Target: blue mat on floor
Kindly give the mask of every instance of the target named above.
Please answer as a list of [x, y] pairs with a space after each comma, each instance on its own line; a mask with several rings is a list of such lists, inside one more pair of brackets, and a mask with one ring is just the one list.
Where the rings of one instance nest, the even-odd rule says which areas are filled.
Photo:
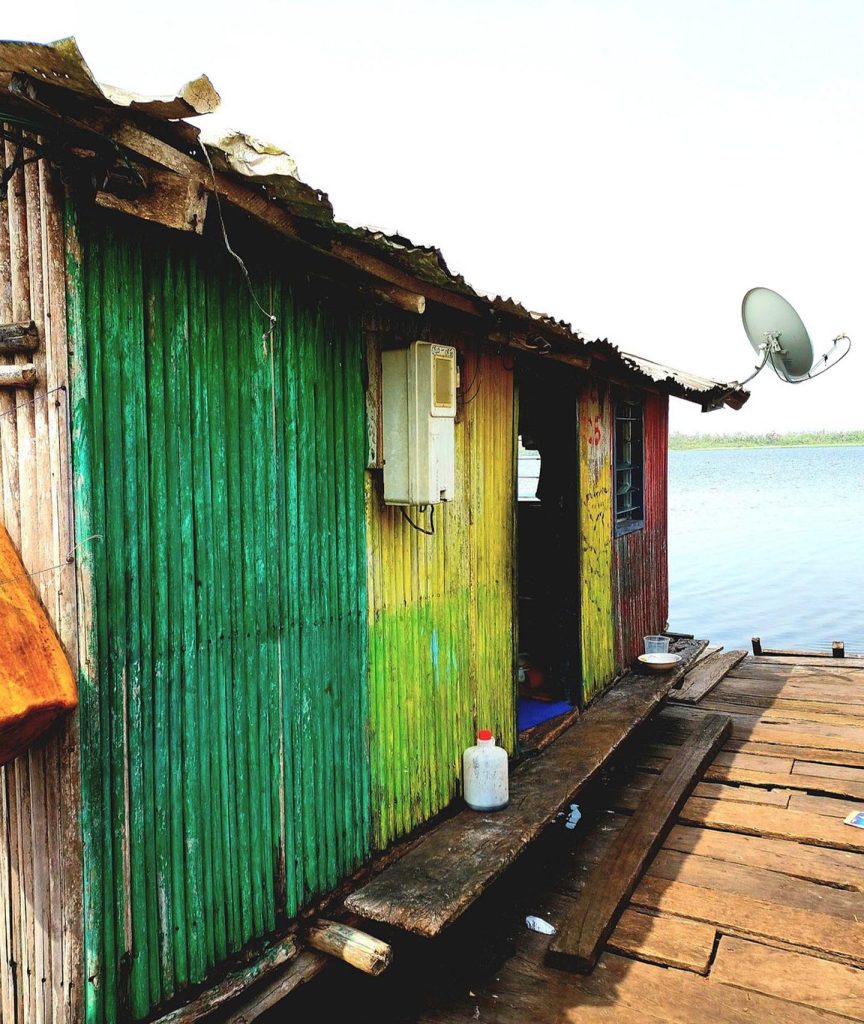
[[566, 701], [546, 702], [520, 697], [518, 703], [518, 731], [521, 732], [536, 725], [569, 712], [573, 709], [572, 705]]

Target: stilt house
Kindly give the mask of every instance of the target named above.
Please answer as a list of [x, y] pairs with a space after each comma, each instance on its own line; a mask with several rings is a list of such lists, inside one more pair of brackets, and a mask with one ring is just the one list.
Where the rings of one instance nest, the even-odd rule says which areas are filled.
[[[667, 407], [670, 394], [709, 408], [743, 403], [747, 392], [650, 363], [507, 300], [481, 295], [448, 269], [438, 250], [336, 222], [327, 196], [301, 182], [287, 158], [238, 135], [206, 149], [186, 117], [209, 111], [219, 99], [204, 78], [167, 100], [137, 97], [97, 85], [71, 39], [55, 45], [0, 44], [0, 520], [10, 543], [4, 548], [0, 631], [21, 641], [3, 648], [0, 686], [32, 686], [33, 705], [0, 704], [0, 1018], [8, 1024], [137, 1021], [161, 1018], [243, 962], [250, 973], [310, 905], [458, 798], [461, 753], [482, 726], [517, 756], [517, 653], [528, 650], [561, 696], [582, 707], [614, 680], [667, 618]], [[56, 664], [57, 648], [72, 667], [73, 695]]]

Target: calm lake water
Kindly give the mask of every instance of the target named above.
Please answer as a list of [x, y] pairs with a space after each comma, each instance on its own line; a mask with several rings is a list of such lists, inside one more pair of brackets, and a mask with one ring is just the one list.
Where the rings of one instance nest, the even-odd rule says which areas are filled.
[[704, 637], [728, 647], [748, 648], [753, 635], [761, 636], [764, 646], [830, 649], [831, 640], [844, 640], [849, 653], [864, 653], [864, 446], [673, 451], [669, 453], [669, 524], [670, 628]]

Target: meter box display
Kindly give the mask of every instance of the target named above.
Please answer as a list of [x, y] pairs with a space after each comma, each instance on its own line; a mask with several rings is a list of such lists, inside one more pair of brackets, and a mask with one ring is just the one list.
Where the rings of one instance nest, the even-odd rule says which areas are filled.
[[455, 427], [457, 376], [456, 348], [416, 340], [409, 348], [382, 352], [382, 395], [384, 474], [384, 501], [389, 504], [421, 506], [451, 501], [455, 498]]

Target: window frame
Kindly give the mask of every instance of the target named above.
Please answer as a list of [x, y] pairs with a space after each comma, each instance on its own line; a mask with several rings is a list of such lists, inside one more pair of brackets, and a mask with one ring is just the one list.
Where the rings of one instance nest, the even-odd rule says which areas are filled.
[[[613, 407], [613, 506], [614, 532], [617, 537], [645, 528], [645, 492], [644, 396], [631, 394], [619, 394], [614, 396]], [[630, 473], [628, 488], [625, 493], [630, 497], [634, 492], [638, 492], [638, 503], [634, 505], [630, 499], [631, 508], [625, 512], [626, 518], [619, 518], [620, 492], [618, 475], [623, 473]], [[620, 450], [622, 446], [621, 431], [631, 434], [623, 443], [638, 446], [638, 459], [630, 448], [629, 461], [625, 463]], [[638, 437], [633, 436], [633, 426], [638, 422]], [[638, 473], [638, 483], [634, 484], [633, 475]]]

